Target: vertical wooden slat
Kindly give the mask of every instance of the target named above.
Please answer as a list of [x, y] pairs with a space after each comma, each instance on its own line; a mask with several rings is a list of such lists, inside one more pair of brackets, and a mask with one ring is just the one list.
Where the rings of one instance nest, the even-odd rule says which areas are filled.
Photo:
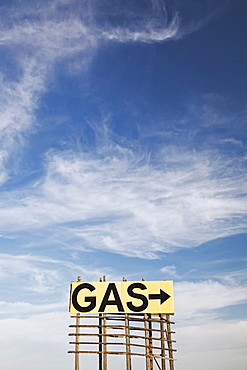
[[[103, 364], [102, 351], [103, 347], [102, 342], [102, 314], [99, 313], [99, 370], [103, 370]], [[102, 278], [100, 278], [99, 281], [102, 282]]]
[[[149, 348], [149, 338], [148, 340], [149, 332], [148, 320], [148, 315], [146, 314], [144, 314], [144, 320], [145, 336], [145, 343], [146, 359], [146, 370], [152, 370], [150, 369], [150, 365]], [[142, 281], [145, 281], [145, 278], [142, 278]]]
[[148, 330], [149, 328], [147, 318], [148, 320], [148, 318], [147, 314], [144, 314], [144, 319], [145, 335], [145, 342], [146, 358], [146, 370], [151, 370], [150, 367], [150, 360], [149, 353], [150, 355], [149, 346], [149, 340], [148, 338], [149, 334], [149, 330]]
[[148, 314], [147, 316], [150, 321], [148, 322], [148, 326], [149, 330], [148, 333], [149, 333], [148, 335], [150, 339], [149, 340], [149, 347], [150, 363], [150, 370], [153, 370], [153, 359], [152, 354], [153, 356], [153, 350], [152, 345], [153, 347], [152, 340], [152, 323], [151, 318], [152, 318], [151, 314]]
[[[131, 353], [130, 355], [131, 350], [130, 343], [130, 338], [129, 321], [129, 315], [127, 314], [125, 314], [125, 325], [126, 343], [126, 370], [131, 370]], [[127, 279], [125, 278], [123, 278], [123, 281], [127, 281]]]
[[[160, 324], [160, 328], [161, 346], [161, 356], [164, 357], [165, 357], [165, 331], [164, 318], [164, 314], [160, 314], [160, 320], [161, 320]], [[162, 370], [166, 370], [166, 361], [163, 357], [161, 360], [161, 366]]]
[[[107, 335], [107, 329], [106, 327], [107, 323], [106, 314], [102, 314], [103, 318], [103, 335], [104, 333], [103, 340], [103, 370], [107, 370]], [[103, 277], [103, 282], [107, 281], [106, 280], [106, 278], [104, 275]]]
[[[76, 350], [75, 357], [75, 370], [80, 370], [79, 355], [80, 346], [78, 342], [79, 342], [80, 338], [79, 333], [80, 335], [80, 326], [79, 328], [80, 322], [80, 313], [77, 313], [76, 316], [76, 337], [75, 352]], [[77, 281], [79, 282], [81, 281], [81, 277], [79, 275]]]
[[173, 354], [172, 345], [171, 330], [170, 319], [170, 315], [168, 314], [166, 315], [167, 325], [167, 336], [168, 346], [169, 356], [169, 360], [170, 370], [174, 370], [174, 365]]

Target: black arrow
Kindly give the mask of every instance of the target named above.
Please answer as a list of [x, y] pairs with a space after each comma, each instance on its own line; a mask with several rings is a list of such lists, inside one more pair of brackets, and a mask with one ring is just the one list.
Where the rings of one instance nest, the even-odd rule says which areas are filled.
[[149, 294], [149, 298], [150, 300], [155, 299], [160, 299], [160, 304], [164, 303], [167, 299], [168, 300], [171, 296], [162, 290], [160, 288], [160, 294]]

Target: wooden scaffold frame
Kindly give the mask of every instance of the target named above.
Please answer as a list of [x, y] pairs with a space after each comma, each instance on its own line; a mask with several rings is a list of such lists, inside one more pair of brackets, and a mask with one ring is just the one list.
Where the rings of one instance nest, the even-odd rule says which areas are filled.
[[[133, 370], [132, 356], [141, 356], [146, 358], [146, 365], [145, 370], [153, 370], [156, 368], [160, 370], [174, 370], [174, 351], [173, 345], [176, 341], [171, 338], [175, 332], [171, 330], [171, 325], [175, 323], [171, 321], [171, 314], [121, 313], [113, 314], [101, 313], [93, 315], [76, 313], [78, 314], [70, 316], [76, 320], [76, 324], [68, 326], [76, 331], [68, 335], [74, 337], [74, 341], [68, 342], [76, 347], [74, 350], [67, 352], [75, 354], [75, 370], [80, 370], [80, 354], [94, 354], [98, 355], [98, 370], [108, 370], [108, 355], [124, 355], [126, 359], [126, 370]], [[99, 281], [106, 281], [105, 277]], [[81, 319], [83, 319], [85, 323], [81, 323]], [[113, 351], [112, 347], [118, 348]], [[79, 276], [77, 281], [81, 281]], [[127, 281], [124, 277], [122, 281]], [[97, 337], [97, 341], [92, 339]]]

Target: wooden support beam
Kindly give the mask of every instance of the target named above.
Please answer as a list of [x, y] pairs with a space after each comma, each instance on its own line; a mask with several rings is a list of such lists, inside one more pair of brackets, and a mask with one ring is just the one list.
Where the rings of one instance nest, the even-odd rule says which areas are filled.
[[[80, 313], [77, 313], [76, 316], [76, 338], [75, 351], [76, 351], [75, 356], [75, 370], [80, 370], [79, 356], [80, 346], [79, 342], [80, 328]], [[79, 282], [81, 281], [81, 277], [79, 275], [77, 281]]]
[[[124, 321], [124, 315], [123, 313], [119, 313], [115, 315], [111, 314], [107, 314], [107, 320], [111, 320]], [[143, 322], [143, 318], [142, 314], [131, 314], [133, 313], [129, 314], [129, 321], [136, 321]], [[81, 318], [89, 319], [90, 318], [94, 319], [99, 317], [100, 313], [99, 315], [95, 314], [97, 315], [91, 315], [81, 316]], [[150, 318], [152, 319], [147, 319], [147, 321], [158, 322], [158, 324], [161, 320], [160, 318], [152, 317]], [[72, 318], [76, 318], [76, 316], [74, 315], [69, 316]], [[170, 321], [170, 324], [175, 324], [175, 322]], [[135, 315], [138, 317], [133, 317], [133, 315]]]
[[171, 334], [170, 332], [171, 330], [170, 315], [167, 314], [166, 316], [167, 324], [167, 339], [168, 343], [169, 359], [170, 370], [174, 370], [174, 363], [173, 356], [172, 345]]
[[[103, 347], [102, 342], [102, 314], [99, 314], [98, 319], [99, 317], [99, 370], [103, 370], [103, 362], [102, 351]], [[102, 278], [100, 278], [100, 283], [102, 280]]]
[[[163, 320], [164, 316], [162, 313], [160, 316], [161, 319], [160, 324], [161, 340], [161, 356], [164, 357], [165, 357], [165, 331], [164, 318]], [[162, 370], [166, 370], [166, 362], [165, 358], [162, 358], [161, 363], [161, 368]]]
[[149, 320], [148, 322], [149, 334], [148, 332], [149, 338], [149, 347], [150, 363], [150, 370], [153, 370], [153, 350], [152, 346], [153, 348], [152, 337], [152, 321], [150, 320], [151, 318], [151, 314], [148, 314], [147, 316]]
[[[111, 329], [124, 330], [126, 326], [126, 325], [107, 325], [105, 326], [107, 329]], [[129, 328], [130, 330], [145, 331], [145, 328], [143, 328], [136, 326], [130, 326], [129, 324]], [[97, 328], [100, 326], [98, 325], [79, 325], [79, 327], [84, 328]], [[160, 329], [156, 329], [152, 328], [152, 332], [160, 332]], [[78, 325], [69, 325], [70, 328], [76, 327]], [[147, 319], [148, 323], [152, 323], [152, 321], [148, 320]], [[172, 332], [170, 333], [176, 333], [174, 332], [170, 331]], [[107, 317], [106, 318], [107, 320]], [[129, 322], [129, 319], [128, 320]], [[143, 319], [142, 320], [143, 322]], [[103, 328], [103, 325], [102, 326]]]
[[[92, 336], [99, 337], [101, 334], [103, 338], [105, 335], [106, 337], [119, 338], [125, 338], [126, 336], [126, 334], [113, 334], [109, 333], [107, 334], [85, 333], [81, 333], [77, 335], [80, 336]], [[149, 329], [147, 325], [147, 335], [142, 336], [138, 335], [134, 335], [130, 334], [129, 337], [134, 339], [152, 339], [154, 341], [160, 341], [161, 339], [161, 337], [153, 337], [153, 336], [150, 338], [150, 336], [148, 334]], [[175, 343], [177, 341], [173, 340], [165, 339], [168, 343], [169, 340], [171, 343]], [[72, 336], [76, 336], [76, 334], [74, 333], [70, 333], [67, 335]], [[174, 351], [173, 348], [172, 350]]]
[[[125, 325], [126, 343], [126, 370], [131, 370], [132, 366], [131, 365], [131, 357], [130, 352], [131, 354], [130, 339], [130, 334], [129, 319], [129, 315], [127, 314], [125, 314]], [[127, 281], [124, 277], [123, 280], [123, 281]]]
[[[126, 355], [126, 352], [116, 351], [108, 351], [105, 353], [109, 354], [122, 355]], [[88, 350], [86, 351], [80, 350], [79, 353], [96, 354], [100, 353], [99, 352], [99, 351]], [[136, 356], [145, 356], [146, 358], [146, 354], [144, 353], [137, 353], [131, 352], [131, 355]], [[163, 358], [160, 355], [152, 354], [151, 358]], [[68, 351], [68, 353], [77, 353], [74, 351]], [[175, 359], [166, 358], [167, 360], [171, 360], [175, 361]]]
[[[103, 370], [107, 370], [107, 323], [106, 314], [102, 314], [103, 318]], [[103, 282], [107, 281], [106, 280], [106, 276], [103, 276]]]
[[[146, 359], [146, 370], [151, 370], [150, 365], [150, 357], [149, 352], [150, 354], [149, 347], [149, 332], [148, 319], [148, 315], [146, 314], [144, 314], [144, 321], [145, 335]], [[142, 281], [145, 281], [144, 277], [143, 279], [142, 277]]]
[[[122, 346], [126, 345], [126, 342], [107, 342], [107, 345], [112, 345], [110, 346], [117, 345], [115, 346], [124, 345]], [[98, 342], [92, 341], [80, 341], [79, 344], [87, 344], [98, 345]], [[145, 348], [146, 346], [142, 344], [132, 343], [131, 344], [131, 348], [132, 346], [136, 347]], [[159, 346], [154, 346], [151, 348], [159, 350], [162, 348]], [[69, 344], [76, 344], [76, 342], [74, 340], [73, 342], [69, 342]], [[165, 351], [168, 351], [168, 348], [164, 348]], [[172, 349], [172, 351], [176, 352], [176, 349]], [[166, 356], [165, 354], [164, 358]]]

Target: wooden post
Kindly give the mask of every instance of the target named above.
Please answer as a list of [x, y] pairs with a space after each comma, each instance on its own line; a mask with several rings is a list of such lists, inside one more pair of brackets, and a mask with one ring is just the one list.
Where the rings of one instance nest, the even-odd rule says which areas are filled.
[[146, 358], [146, 370], [151, 370], [150, 363], [150, 358], [149, 341], [148, 336], [149, 338], [149, 331], [148, 320], [147, 322], [148, 317], [147, 314], [144, 314], [144, 319], [145, 335], [145, 342]]
[[[125, 331], [126, 339], [125, 337], [126, 345], [126, 370], [131, 370], [131, 355], [130, 336], [129, 323], [129, 319], [128, 314], [125, 314]], [[127, 281], [127, 279], [123, 277], [123, 281]]]
[[147, 316], [149, 320], [148, 324], [149, 332], [148, 330], [148, 335], [150, 339], [149, 340], [149, 347], [150, 363], [150, 370], [153, 370], [153, 359], [152, 354], [153, 356], [152, 345], [153, 345], [152, 340], [152, 323], [151, 318], [152, 318], [151, 314], [148, 314]]
[[[80, 313], [77, 313], [76, 316], [76, 337], [75, 352], [76, 350], [75, 357], [75, 370], [80, 370], [79, 355], [80, 346], [78, 342], [79, 342], [80, 338], [80, 326], [79, 328], [80, 322]], [[79, 282], [81, 281], [81, 277], [79, 275], [77, 281]]]
[[[103, 347], [102, 344], [102, 315], [103, 314], [99, 313], [99, 370], [103, 370], [103, 364], [102, 359], [103, 361], [102, 354]], [[102, 278], [100, 278], [100, 282], [102, 282]]]
[[[164, 318], [164, 314], [160, 314], [160, 325], [161, 341], [161, 356], [164, 357], [165, 357], [165, 338], [164, 331], [165, 333]], [[166, 361], [163, 357], [161, 360], [161, 366], [162, 370], [166, 370]]]
[[[147, 318], [148, 320], [148, 315], [146, 314], [144, 314], [144, 319], [145, 335], [145, 342], [146, 358], [146, 370], [151, 370], [150, 365], [150, 360], [149, 341], [148, 336], [149, 338], [149, 328]], [[142, 278], [142, 281], [145, 281], [145, 278]]]
[[167, 326], [167, 338], [168, 346], [169, 356], [169, 360], [170, 370], [174, 370], [174, 365], [173, 354], [172, 345], [171, 330], [170, 319], [170, 315], [168, 314], [166, 314]]
[[[107, 329], [106, 327], [107, 323], [106, 314], [102, 314], [103, 318], [103, 335], [104, 333], [103, 340], [103, 370], [107, 370]], [[107, 281], [106, 280], [106, 276], [103, 276], [103, 282]]]

